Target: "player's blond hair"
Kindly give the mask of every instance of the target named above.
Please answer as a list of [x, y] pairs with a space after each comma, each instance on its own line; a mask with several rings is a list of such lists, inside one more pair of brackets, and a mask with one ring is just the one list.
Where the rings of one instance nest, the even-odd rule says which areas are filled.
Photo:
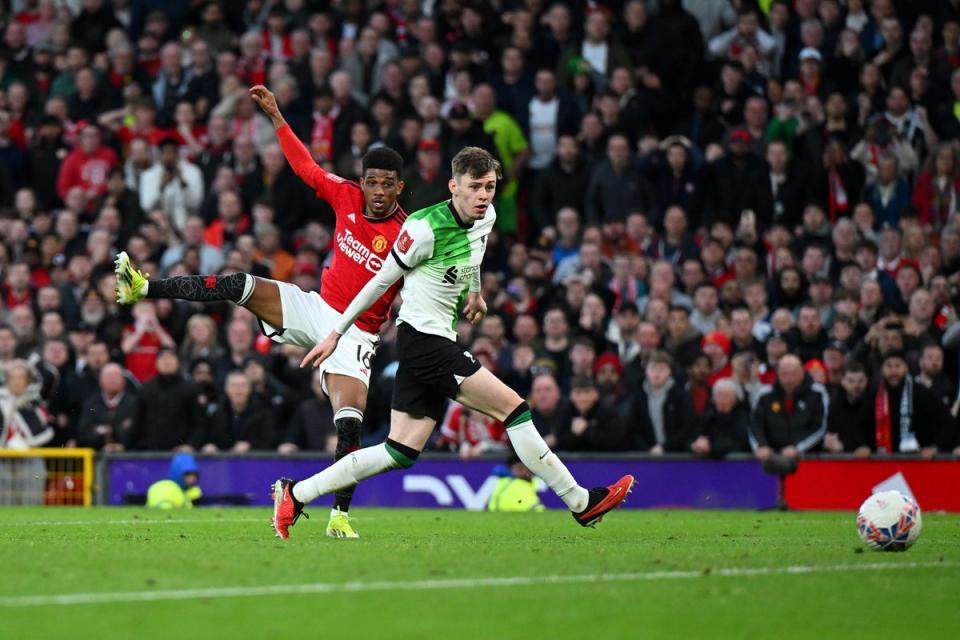
[[472, 178], [479, 178], [493, 171], [498, 179], [502, 179], [502, 168], [500, 162], [493, 157], [488, 151], [478, 147], [468, 146], [460, 150], [454, 157], [451, 163], [452, 172], [454, 179], [467, 175]]

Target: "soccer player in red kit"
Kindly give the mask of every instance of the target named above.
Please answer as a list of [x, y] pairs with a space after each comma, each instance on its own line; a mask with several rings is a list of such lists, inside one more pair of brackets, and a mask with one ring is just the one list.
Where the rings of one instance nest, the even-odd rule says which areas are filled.
[[[260, 84], [250, 89], [250, 96], [272, 120], [283, 151], [294, 172], [316, 191], [318, 197], [328, 202], [336, 213], [333, 259], [321, 278], [321, 293], [304, 291], [294, 285], [244, 274], [183, 276], [149, 281], [132, 266], [125, 251], [119, 254], [116, 262], [118, 302], [128, 305], [145, 298], [168, 298], [207, 302], [227, 300], [247, 308], [257, 316], [266, 335], [275, 341], [311, 348], [324, 339], [354, 297], [377, 272], [388, 255], [406, 217], [396, 200], [402, 190], [402, 157], [392, 149], [381, 147], [368, 151], [362, 159], [363, 175], [358, 184], [322, 170], [286, 123], [271, 92]], [[378, 331], [386, 319], [400, 285], [399, 281], [353, 324], [330, 359], [325, 364], [322, 385], [334, 409], [337, 434], [336, 460], [359, 448], [361, 424], [366, 404], [372, 358], [379, 342]], [[353, 488], [337, 493], [326, 535], [339, 538], [358, 538], [347, 516]]]

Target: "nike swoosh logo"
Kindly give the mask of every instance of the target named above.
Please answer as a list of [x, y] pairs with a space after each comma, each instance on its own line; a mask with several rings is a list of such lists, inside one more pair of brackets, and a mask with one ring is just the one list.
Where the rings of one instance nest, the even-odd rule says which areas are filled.
[[539, 458], [539, 460], [543, 460], [543, 458], [547, 456], [550, 452], [550, 450], [547, 450], [546, 452], [542, 454]]
[[581, 517], [591, 517], [599, 511], [604, 509], [609, 503], [617, 498], [623, 491], [623, 487], [617, 487], [615, 491], [611, 491], [608, 495], [589, 512], [582, 515]]

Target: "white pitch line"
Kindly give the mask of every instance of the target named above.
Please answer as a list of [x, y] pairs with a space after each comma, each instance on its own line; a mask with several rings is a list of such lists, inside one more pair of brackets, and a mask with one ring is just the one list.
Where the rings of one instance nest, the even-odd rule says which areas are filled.
[[485, 577], [405, 581], [380, 581], [336, 583], [315, 583], [238, 587], [224, 587], [124, 592], [89, 592], [81, 593], [0, 597], [0, 607], [17, 608], [41, 606], [98, 604], [269, 596], [278, 595], [380, 591], [400, 591], [441, 590], [455, 588], [514, 587], [590, 583], [627, 582], [696, 579], [708, 579], [714, 577], [742, 577], [811, 574], [856, 571], [885, 571], [924, 568], [960, 568], [960, 562], [893, 562], [856, 564], [765, 567], [718, 568], [707, 571], [695, 570], [573, 575]]
[[192, 520], [179, 520], [175, 519], [165, 520], [130, 519], [104, 520], [84, 520], [40, 521], [0, 522], [0, 526], [11, 526], [22, 527], [27, 525], [31, 527], [42, 526], [94, 525], [126, 525], [149, 524], [209, 524], [232, 523], [270, 523], [270, 517], [265, 517], [260, 519], [253, 519], [249, 518], [239, 519], [235, 518]]

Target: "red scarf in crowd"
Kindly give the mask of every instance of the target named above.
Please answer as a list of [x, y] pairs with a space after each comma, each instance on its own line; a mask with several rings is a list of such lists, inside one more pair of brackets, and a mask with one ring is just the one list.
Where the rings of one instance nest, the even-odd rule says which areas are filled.
[[[875, 400], [875, 443], [877, 451], [881, 453], [893, 453], [891, 415], [889, 397], [886, 383], [880, 383]], [[899, 452], [917, 451], [919, 447], [911, 426], [913, 401], [913, 381], [909, 374], [904, 379], [900, 405], [900, 441]]]
[[829, 214], [831, 222], [835, 222], [839, 216], [849, 211], [849, 201], [845, 186], [839, 173], [836, 168], [831, 168], [828, 175], [829, 187]]

